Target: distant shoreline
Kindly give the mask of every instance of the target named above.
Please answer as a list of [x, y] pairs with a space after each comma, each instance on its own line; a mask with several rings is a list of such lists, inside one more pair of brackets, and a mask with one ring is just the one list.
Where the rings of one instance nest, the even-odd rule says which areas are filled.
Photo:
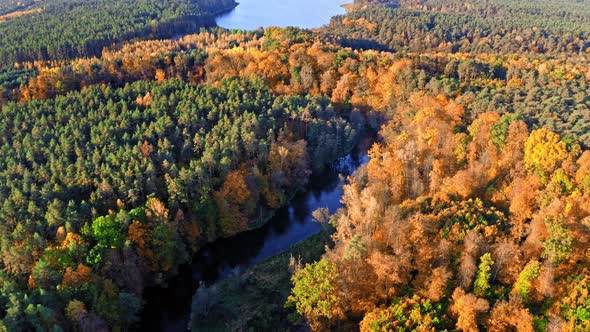
[[354, 3], [345, 3], [347, 4], [342, 4], [341, 7], [345, 9], [347, 13], [349, 13], [353, 11], [354, 11], [354, 7], [355, 7]]
[[218, 16], [220, 16], [226, 14], [234, 10], [240, 3], [236, 1], [232, 4], [232, 5], [221, 9], [210, 14], [214, 17], [215, 20]]

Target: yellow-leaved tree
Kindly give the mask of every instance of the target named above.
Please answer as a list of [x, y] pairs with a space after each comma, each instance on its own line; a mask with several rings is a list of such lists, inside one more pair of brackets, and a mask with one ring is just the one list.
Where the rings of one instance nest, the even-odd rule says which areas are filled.
[[542, 179], [546, 179], [567, 157], [567, 150], [566, 143], [561, 140], [559, 135], [545, 128], [540, 128], [542, 129], [535, 130], [531, 133], [525, 144], [525, 165], [527, 169], [538, 174]]

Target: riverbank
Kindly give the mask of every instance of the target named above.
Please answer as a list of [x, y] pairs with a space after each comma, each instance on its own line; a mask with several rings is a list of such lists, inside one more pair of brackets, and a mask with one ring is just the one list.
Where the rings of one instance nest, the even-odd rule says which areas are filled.
[[[279, 214], [275, 221], [280, 220], [311, 227], [306, 234], [299, 234], [298, 240], [275, 238], [265, 238], [265, 247], [271, 242], [269, 255], [260, 261], [252, 260], [243, 270], [237, 269], [231, 271], [233, 275], [223, 276], [211, 283], [207, 282], [201, 283], [192, 300], [190, 328], [194, 331], [245, 331], [250, 330], [257, 331], [276, 330], [285, 331], [297, 329], [301, 323], [298, 317], [283, 307], [291, 289], [292, 263], [302, 266], [320, 259], [330, 241], [329, 231], [311, 217], [314, 209], [327, 207], [332, 214], [341, 206], [340, 200], [342, 195], [342, 180], [338, 174], [349, 175], [368, 162], [366, 152], [373, 139], [365, 139], [357, 147], [353, 153], [333, 164], [331, 169], [332, 179], [318, 185], [315, 190], [311, 187], [308, 194], [315, 197], [313, 205], [304, 206], [291, 201], [290, 205], [301, 210], [302, 217], [298, 220], [293, 220], [294, 211], [290, 209], [289, 215]], [[229, 246], [240, 245], [239, 241], [226, 244]], [[277, 248], [277, 242], [285, 248]], [[319, 181], [317, 175], [314, 181]], [[246, 251], [249, 246], [243, 246]]]
[[163, 285], [146, 289], [143, 296], [146, 301], [140, 327], [142, 331], [175, 331], [186, 330], [190, 320], [191, 304], [200, 282], [210, 285], [238, 275], [269, 258], [290, 250], [293, 245], [314, 235], [321, 231], [322, 226], [312, 220], [311, 212], [318, 208], [328, 208], [333, 213], [341, 206], [342, 184], [339, 174], [348, 176], [360, 166], [368, 161], [367, 150], [372, 140], [368, 134], [350, 153], [332, 163], [321, 172], [313, 174], [305, 190], [295, 194], [293, 198], [288, 201], [287, 205], [275, 211], [273, 217], [265, 223], [257, 224], [258, 228], [237, 234], [229, 238], [220, 238], [205, 245], [192, 259], [192, 263], [180, 266], [177, 274], [169, 278]]
[[190, 326], [193, 331], [221, 331], [252, 330], [256, 331], [269, 330], [286, 331], [297, 327], [297, 321], [289, 317], [290, 312], [283, 307], [291, 290], [291, 276], [290, 263], [294, 261], [304, 264], [318, 260], [325, 251], [325, 246], [329, 244], [329, 236], [322, 232], [300, 242], [287, 251], [267, 259], [260, 263], [249, 268], [241, 275], [223, 280], [210, 287], [200, 287], [193, 300]]

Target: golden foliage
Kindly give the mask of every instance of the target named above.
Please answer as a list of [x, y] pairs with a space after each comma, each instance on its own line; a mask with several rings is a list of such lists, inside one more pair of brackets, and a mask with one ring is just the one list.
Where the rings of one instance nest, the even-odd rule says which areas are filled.
[[150, 198], [146, 204], [146, 214], [148, 218], [152, 221], [163, 222], [167, 222], [169, 219], [168, 210], [162, 202], [156, 198]]
[[567, 158], [567, 151], [565, 142], [561, 141], [559, 135], [545, 128], [540, 128], [542, 129], [535, 130], [531, 133], [525, 144], [525, 152], [524, 161], [527, 168], [532, 171], [540, 172], [542, 176], [548, 176]]
[[92, 269], [84, 264], [79, 264], [75, 270], [71, 268], [67, 267], [62, 280], [62, 285], [71, 287], [76, 288], [80, 287], [84, 284], [92, 281]]
[[76, 300], [71, 300], [66, 307], [65, 312], [68, 319], [74, 322], [80, 322], [87, 314], [88, 313], [85, 305], [83, 302]]
[[497, 302], [491, 312], [491, 316], [488, 321], [489, 331], [505, 331], [528, 332], [534, 332], [533, 316], [518, 298], [512, 297], [509, 302], [503, 301]]
[[461, 288], [456, 288], [452, 297], [453, 301], [452, 306], [452, 310], [457, 316], [457, 320], [456, 327], [465, 332], [479, 332], [480, 314], [487, 311], [489, 308], [489, 303], [484, 299], [478, 298], [473, 294], [467, 293]]

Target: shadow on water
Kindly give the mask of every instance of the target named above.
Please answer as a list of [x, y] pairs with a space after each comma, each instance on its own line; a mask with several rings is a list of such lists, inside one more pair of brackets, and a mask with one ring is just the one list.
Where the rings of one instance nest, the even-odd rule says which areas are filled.
[[192, 263], [181, 267], [178, 275], [168, 281], [169, 288], [155, 287], [147, 289], [143, 295], [146, 300], [140, 331], [186, 331], [189, 322], [192, 298], [200, 283], [211, 284], [215, 282], [240, 273], [247, 268], [275, 255], [282, 253], [298, 242], [318, 233], [322, 226], [312, 220], [311, 213], [318, 208], [328, 208], [332, 214], [341, 206], [342, 188], [341, 176], [351, 175], [358, 167], [368, 162], [367, 149], [368, 143], [362, 144], [345, 157], [339, 159], [321, 173], [312, 175], [306, 191], [299, 193], [284, 207], [278, 210], [270, 221], [260, 228], [215, 241], [202, 248], [193, 258]]

